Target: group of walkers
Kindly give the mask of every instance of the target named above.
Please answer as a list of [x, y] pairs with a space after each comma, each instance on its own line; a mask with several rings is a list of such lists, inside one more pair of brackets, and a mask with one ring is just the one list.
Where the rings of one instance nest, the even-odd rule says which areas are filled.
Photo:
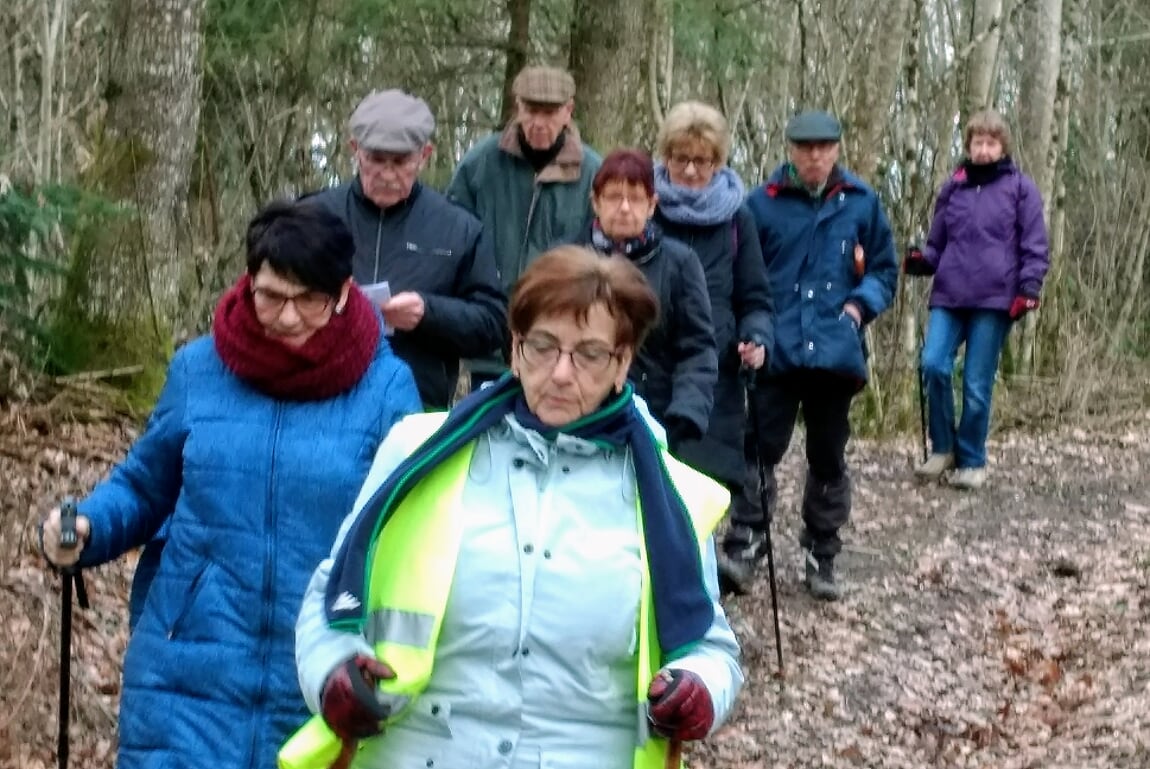
[[[738, 646], [720, 603], [721, 593], [751, 589], [777, 503], [775, 474], [802, 411], [808, 470], [801, 502], [805, 584], [815, 598], [834, 601], [843, 591], [834, 566], [852, 503], [846, 456], [850, 404], [869, 379], [864, 329], [890, 306], [900, 270], [891, 229], [876, 192], [839, 163], [842, 125], [826, 112], [800, 112], [785, 125], [788, 157], [751, 192], [728, 164], [731, 136], [724, 116], [710, 105], [687, 101], [669, 110], [650, 153], [630, 147], [600, 155], [582, 141], [572, 120], [576, 84], [565, 70], [529, 66], [514, 79], [515, 117], [466, 153], [444, 195], [419, 181], [434, 147], [435, 119], [424, 100], [396, 89], [371, 93], [355, 108], [346, 127], [357, 174], [343, 185], [264, 208], [248, 225], [246, 272], [218, 303], [211, 334], [177, 350], [155, 410], [125, 460], [79, 506], [77, 547], [62, 548], [60, 511], [52, 510], [40, 528], [43, 552], [56, 567], [92, 567], [146, 544], [132, 593], [133, 630], [124, 662], [118, 767], [337, 767], [660, 768], [675, 762], [681, 741], [703, 739], [727, 719], [743, 681]], [[1010, 132], [1000, 115], [974, 115], [964, 132], [966, 159], [940, 193], [929, 238], [902, 259], [907, 275], [935, 275], [923, 361], [933, 453], [917, 474], [972, 489], [984, 483], [991, 389], [1009, 323], [1037, 306], [1047, 261], [1042, 205], [1035, 187], [1010, 161]], [[956, 426], [951, 379], [957, 348], [966, 343], [961, 421]], [[461, 363], [472, 373], [472, 393], [454, 403]], [[373, 301], [357, 287], [385, 282], [389, 291]], [[730, 519], [718, 546], [713, 537], [725, 515]]]

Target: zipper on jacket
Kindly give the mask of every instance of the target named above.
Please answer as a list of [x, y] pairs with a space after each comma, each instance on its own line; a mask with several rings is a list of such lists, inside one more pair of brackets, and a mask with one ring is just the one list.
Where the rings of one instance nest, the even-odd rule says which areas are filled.
[[382, 230], [383, 212], [379, 210], [377, 218], [377, 234], [374, 253], [373, 283], [379, 283], [380, 251]]
[[[541, 186], [539, 179], [539, 174], [537, 173], [534, 180], [532, 200], [529, 207], [523, 239], [519, 256], [518, 273], [521, 274], [526, 267], [527, 251], [529, 240], [531, 226], [539, 197]], [[518, 278], [518, 274], [514, 277]]]
[[[261, 640], [259, 652], [260, 683], [252, 709], [259, 713], [266, 700], [266, 679], [272, 642], [270, 636], [271, 616], [274, 612], [275, 598], [274, 591], [275, 543], [272, 534], [275, 530], [274, 490], [275, 486], [277, 452], [282, 424], [283, 406], [277, 401], [268, 451], [269, 461], [265, 494], [265, 546], [262, 590], [258, 598], [261, 609], [259, 636]], [[249, 750], [249, 766], [254, 767], [258, 766], [259, 751], [263, 737], [262, 733], [266, 724], [266, 713], [256, 721]]]

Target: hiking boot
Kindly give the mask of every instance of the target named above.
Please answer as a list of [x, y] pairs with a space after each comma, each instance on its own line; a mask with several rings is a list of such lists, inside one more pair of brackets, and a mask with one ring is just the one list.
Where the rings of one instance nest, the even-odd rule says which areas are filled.
[[929, 459], [915, 469], [915, 474], [919, 479], [926, 480], [938, 480], [942, 475], [946, 471], [954, 468], [955, 462], [953, 453], [936, 453], [931, 455]]
[[950, 485], [955, 488], [967, 490], [973, 490], [981, 488], [986, 483], [986, 470], [983, 466], [978, 468], [961, 468], [957, 470], [950, 476], [949, 481]]
[[758, 565], [766, 553], [766, 533], [734, 523], [729, 529], [724, 540], [722, 551], [718, 554], [718, 570], [722, 592], [743, 595], [749, 592]]
[[742, 561], [733, 559], [723, 553], [718, 553], [717, 568], [721, 594], [747, 595], [751, 588], [757, 563], [752, 561]]
[[809, 550], [804, 550], [805, 579], [804, 584], [811, 595], [818, 600], [827, 601], [838, 601], [842, 595], [842, 586], [835, 580], [833, 565], [833, 557], [816, 556]]

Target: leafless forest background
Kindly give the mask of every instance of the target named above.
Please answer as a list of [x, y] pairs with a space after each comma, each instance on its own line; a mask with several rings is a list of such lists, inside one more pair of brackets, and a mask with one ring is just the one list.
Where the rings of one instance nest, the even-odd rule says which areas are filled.
[[[427, 99], [438, 118], [437, 149], [424, 180], [442, 187], [465, 150], [508, 116], [510, 77], [528, 61], [570, 66], [578, 82], [576, 118], [586, 139], [603, 152], [620, 145], [651, 146], [660, 117], [671, 104], [690, 97], [719, 104], [734, 126], [733, 165], [752, 186], [784, 156], [783, 123], [798, 108], [829, 108], [845, 123], [844, 161], [880, 190], [901, 247], [926, 232], [937, 187], [960, 158], [960, 126], [971, 111], [993, 104], [1015, 127], [1016, 159], [1043, 191], [1053, 251], [1042, 307], [1012, 334], [999, 381], [991, 453], [997, 479], [980, 498], [908, 485], [918, 417], [914, 366], [925, 312], [925, 283], [900, 284], [896, 305], [871, 328], [873, 382], [853, 412], [860, 440], [852, 449], [858, 496], [845, 570], [861, 585], [835, 610], [805, 604], [790, 568], [783, 569], [784, 643], [791, 666], [785, 686], [771, 678], [772, 640], [763, 591], [730, 607], [747, 652], [750, 683], [734, 723], [691, 757], [711, 767], [1145, 767], [1150, 760], [1145, 629], [1150, 618], [1150, 496], [1145, 467], [1150, 437], [1150, 263], [1150, 6], [1140, 0], [24, 0], [0, 1], [0, 610], [9, 639], [0, 654], [0, 768], [53, 764], [56, 582], [37, 556], [33, 523], [52, 500], [88, 490], [131, 441], [137, 417], [150, 406], [174, 344], [205, 330], [216, 298], [242, 268], [241, 237], [247, 218], [268, 199], [324, 186], [352, 173], [342, 127], [353, 105], [371, 88], [402, 87]], [[95, 609], [78, 621], [74, 766], [111, 766], [129, 564], [121, 562], [94, 575]], [[789, 564], [798, 472], [793, 451], [784, 472], [781, 560]]]

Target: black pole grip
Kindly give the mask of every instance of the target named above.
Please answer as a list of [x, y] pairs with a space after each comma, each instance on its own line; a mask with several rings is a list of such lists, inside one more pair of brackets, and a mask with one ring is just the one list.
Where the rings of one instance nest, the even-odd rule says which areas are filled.
[[78, 538], [76, 525], [77, 515], [77, 506], [75, 500], [69, 497], [62, 502], [60, 509], [60, 535], [59, 546], [63, 549], [70, 550], [75, 548], [78, 544]]

